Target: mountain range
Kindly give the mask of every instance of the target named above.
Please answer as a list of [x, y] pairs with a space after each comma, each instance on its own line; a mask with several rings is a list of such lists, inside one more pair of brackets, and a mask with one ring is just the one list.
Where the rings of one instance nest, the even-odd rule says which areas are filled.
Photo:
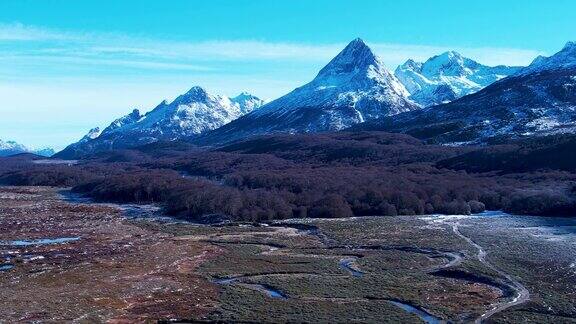
[[163, 140], [169, 141], [197, 135], [206, 131], [218, 128], [227, 123], [262, 106], [264, 101], [255, 96], [245, 92], [233, 98], [211, 94], [201, 87], [196, 86], [169, 103], [165, 100], [152, 110], [144, 115], [137, 109], [126, 115], [114, 121], [107, 127], [102, 130], [98, 128], [93, 129], [76, 143], [70, 145], [55, 156], [61, 158], [74, 158], [87, 154], [121, 148], [133, 147]]
[[4, 141], [0, 140], [0, 156], [8, 156], [16, 154], [27, 153], [31, 153], [42, 156], [49, 157], [55, 153], [53, 149], [47, 148], [36, 150], [31, 149], [25, 146], [14, 141]]
[[426, 107], [450, 102], [466, 95], [474, 93], [491, 84], [517, 72], [522, 68], [499, 65], [494, 67], [483, 65], [454, 51], [449, 51], [439, 55], [432, 57], [423, 63], [416, 62], [410, 59], [395, 69], [395, 75], [406, 88], [410, 94], [409, 98], [421, 105]]
[[127, 148], [163, 140], [186, 140], [199, 145], [213, 145], [231, 142], [251, 136], [276, 133], [302, 133], [350, 130], [380, 130], [406, 133], [436, 142], [456, 145], [479, 143], [491, 139], [574, 131], [574, 86], [576, 82], [576, 45], [569, 42], [562, 51], [550, 57], [538, 57], [528, 67], [486, 66], [452, 51], [435, 56], [421, 63], [410, 60], [400, 66], [392, 73], [361, 39], [355, 39], [325, 66], [312, 81], [269, 103], [247, 93], [231, 98], [211, 94], [197, 85], [170, 103], [165, 101], [143, 116], [137, 108], [129, 114], [116, 120], [103, 130], [95, 128], [80, 140], [58, 153], [58, 157], [73, 158], [87, 154], [119, 148]]
[[280, 133], [299, 133], [333, 131], [344, 129], [356, 124], [382, 117], [420, 109], [420, 106], [408, 98], [409, 94], [404, 86], [361, 39], [355, 39], [324, 67], [312, 81], [269, 103], [256, 111], [202, 136], [197, 142], [212, 144], [261, 134]]
[[474, 144], [511, 138], [576, 132], [576, 43], [568, 43], [561, 51], [550, 57], [539, 57], [527, 67], [510, 76], [498, 81], [475, 93], [461, 98], [450, 103], [431, 107], [415, 112], [406, 113], [393, 118], [384, 118], [366, 123], [352, 129], [357, 130], [377, 130], [407, 133], [417, 137], [435, 142], [458, 145], [465, 144]]

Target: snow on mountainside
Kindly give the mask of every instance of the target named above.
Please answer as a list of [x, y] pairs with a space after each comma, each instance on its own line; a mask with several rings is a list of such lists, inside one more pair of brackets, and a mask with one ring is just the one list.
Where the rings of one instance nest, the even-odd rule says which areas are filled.
[[316, 132], [342, 129], [364, 121], [418, 109], [419, 106], [407, 98], [409, 94], [406, 89], [361, 39], [355, 39], [324, 67], [311, 82], [294, 90], [286, 95], [267, 104], [258, 110], [239, 119], [219, 129], [206, 134], [199, 142], [206, 143], [228, 141], [252, 135], [280, 132], [294, 133], [299, 132]]
[[28, 152], [28, 149], [24, 146], [13, 141], [4, 141], [0, 140], [0, 156], [4, 156], [16, 154], [21, 153]]
[[400, 115], [393, 119], [386, 118], [352, 128], [358, 130], [379, 130], [409, 133], [417, 137], [443, 143], [462, 144], [484, 142], [500, 138], [513, 138], [561, 133], [576, 133], [576, 45], [569, 43], [560, 52], [548, 58], [538, 58], [528, 67], [515, 74], [498, 81], [478, 92], [464, 97], [450, 103]]
[[50, 148], [46, 148], [38, 150], [32, 150], [25, 146], [14, 141], [4, 141], [0, 140], [0, 156], [6, 156], [23, 153], [31, 153], [39, 155], [48, 157], [54, 155], [54, 150]]
[[98, 137], [101, 133], [101, 131], [99, 127], [97, 127], [92, 129], [85, 135], [85, 136], [80, 139], [79, 143], [83, 143], [89, 141]]
[[49, 157], [53, 156], [55, 154], [55, 150], [51, 148], [42, 148], [44, 149], [32, 150], [29, 152], [40, 156]]
[[425, 107], [449, 102], [469, 94], [476, 92], [489, 85], [509, 75], [516, 73], [521, 67], [498, 66], [492, 67], [483, 65], [475, 61], [465, 57], [454, 51], [450, 51], [433, 57], [422, 63], [409, 60], [395, 69], [395, 75], [410, 93], [410, 99]]
[[[223, 96], [210, 94], [200, 87], [196, 86], [177, 98], [171, 103], [163, 102], [144, 116], [140, 116], [138, 111], [134, 111], [129, 115], [119, 119], [114, 123], [125, 122], [123, 126], [112, 130], [111, 133], [122, 131], [134, 131], [143, 133], [163, 139], [176, 139], [186, 136], [196, 135], [208, 130], [215, 129], [259, 107], [258, 98], [251, 99], [249, 94], [231, 99]], [[238, 102], [233, 100], [239, 97]]]
[[211, 94], [199, 86], [195, 86], [172, 102], [163, 101], [151, 111], [143, 115], [135, 108], [131, 113], [114, 121], [99, 134], [96, 128], [78, 142], [71, 145], [55, 156], [63, 158], [71, 158], [90, 153], [118, 148], [127, 148], [150, 143], [160, 140], [174, 140], [197, 135], [209, 130], [215, 129], [234, 120], [243, 115], [257, 109], [263, 104], [262, 100], [245, 92], [236, 97], [232, 98]]
[[100, 133], [96, 136], [92, 138], [92, 139], [96, 138], [102, 134], [107, 134], [112, 132], [115, 130], [123, 127], [137, 122], [143, 117], [138, 109], [134, 109], [131, 113], [115, 120], [107, 127]]
[[242, 92], [241, 94], [233, 98], [230, 98], [231, 101], [239, 105], [240, 111], [242, 115], [249, 113], [258, 108], [259, 108], [265, 104], [265, 101], [247, 92]]
[[568, 42], [561, 51], [550, 57], [539, 56], [527, 67], [518, 72], [519, 75], [524, 75], [546, 71], [574, 68], [576, 67], [576, 42]]
[[[318, 125], [322, 130], [340, 129], [356, 122], [416, 109], [418, 107], [406, 98], [409, 94], [406, 89], [375, 55], [369, 47], [360, 39], [355, 39], [327, 65], [321, 70], [313, 81], [266, 105], [254, 115], [281, 114], [288, 114], [302, 107], [348, 107], [352, 109], [357, 120], [334, 120], [334, 124]], [[339, 125], [340, 121], [345, 125]]]

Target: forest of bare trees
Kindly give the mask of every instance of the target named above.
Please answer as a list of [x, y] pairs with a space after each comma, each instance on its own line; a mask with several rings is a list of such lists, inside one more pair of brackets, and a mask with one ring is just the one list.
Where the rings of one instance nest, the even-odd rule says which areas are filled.
[[[48, 165], [32, 163], [34, 156], [20, 156], [2, 159], [0, 165], [0, 182], [11, 185], [42, 185], [66, 187], [99, 201], [106, 201], [161, 204], [170, 215], [197, 221], [223, 220], [262, 221], [276, 219], [314, 217], [330, 218], [371, 215], [469, 214], [488, 210], [502, 210], [513, 213], [539, 215], [576, 215], [575, 191], [576, 175], [562, 163], [540, 161], [533, 167], [526, 167], [531, 161], [519, 160], [518, 156], [529, 158], [534, 150], [545, 150], [560, 155], [571, 142], [565, 140], [560, 143], [552, 138], [545, 141], [476, 148], [457, 148], [424, 144], [410, 136], [375, 132], [308, 135], [281, 135], [260, 137], [213, 150], [203, 150], [176, 143], [157, 143], [131, 150], [115, 151], [88, 157], [76, 165]], [[476, 159], [495, 160], [479, 170], [475, 163]], [[520, 166], [515, 170], [512, 163], [504, 160], [514, 161]]]

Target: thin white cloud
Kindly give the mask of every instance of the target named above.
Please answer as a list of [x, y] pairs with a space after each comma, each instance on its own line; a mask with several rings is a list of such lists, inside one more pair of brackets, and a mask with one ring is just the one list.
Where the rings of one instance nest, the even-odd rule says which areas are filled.
[[[36, 52], [52, 53], [57, 56], [63, 53], [83, 57], [92, 57], [114, 59], [129, 65], [141, 64], [128, 62], [144, 58], [153, 58], [157, 61], [162, 60], [167, 68], [172, 64], [194, 61], [199, 62], [209, 62], [218, 60], [239, 61], [288, 60], [297, 61], [326, 62], [340, 51], [347, 44], [343, 43], [327, 44], [311, 44], [280, 42], [271, 42], [251, 40], [237, 40], [233, 41], [219, 40], [200, 42], [187, 42], [180, 40], [157, 39], [113, 33], [98, 33], [66, 32], [26, 25], [17, 24], [0, 24], [0, 43], [16, 41], [25, 42], [58, 41], [45, 48], [22, 48], [23, 53]], [[495, 65], [499, 64], [516, 65], [527, 65], [538, 55], [547, 54], [540, 51], [525, 49], [480, 47], [460, 47], [415, 45], [411, 44], [368, 43], [391, 69], [410, 58], [420, 61], [449, 50], [455, 50], [484, 64]], [[157, 68], [164, 67], [158, 63]]]
[[123, 67], [140, 69], [163, 70], [190, 71], [207, 72], [216, 70], [208, 66], [174, 62], [164, 62], [140, 60], [134, 60], [114, 58], [106, 58], [88, 57], [64, 55], [53, 56], [47, 55], [22, 56], [14, 55], [0, 55], [0, 62], [17, 62], [24, 61], [23, 64], [38, 66], [45, 65], [56, 64], [68, 65], [70, 64], [77, 65], [105, 67], [114, 67], [119, 66]]
[[493, 48], [488, 47], [484, 48], [464, 48], [460, 49], [456, 48], [456, 50], [461, 52], [465, 56], [472, 58], [484, 64], [493, 65], [507, 65], [528, 66], [538, 55], [550, 55], [554, 53], [547, 53], [542, 51], [521, 49], [507, 48]]
[[33, 41], [56, 40], [69, 39], [71, 35], [64, 33], [51, 30], [44, 28], [37, 27], [24, 25], [20, 23], [13, 23], [11, 24], [0, 24], [0, 41]]
[[[107, 54], [129, 54], [141, 56], [161, 57], [165, 59], [225, 60], [289, 60], [323, 62], [327, 62], [347, 45], [343, 43], [310, 45], [306, 44], [250, 41], [215, 41], [194, 43], [172, 42], [138, 42], [140, 46], [106, 47], [92, 47], [91, 51]], [[446, 47], [404, 44], [369, 43], [370, 47], [379, 55], [388, 66], [393, 68], [410, 58], [419, 61], [424, 61], [429, 58], [447, 51], [454, 50], [481, 63], [491, 65], [528, 65], [536, 56], [547, 54], [541, 51], [527, 49], [499, 48], [483, 47], [479, 48], [469, 47]]]

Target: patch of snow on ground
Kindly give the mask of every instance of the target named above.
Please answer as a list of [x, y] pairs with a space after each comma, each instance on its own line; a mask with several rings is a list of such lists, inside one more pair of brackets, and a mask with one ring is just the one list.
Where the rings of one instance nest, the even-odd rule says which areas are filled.
[[535, 128], [539, 131], [541, 131], [551, 129], [556, 127], [560, 125], [560, 124], [557, 120], [552, 117], [548, 117], [544, 116], [536, 119], [526, 124], [526, 126]]

